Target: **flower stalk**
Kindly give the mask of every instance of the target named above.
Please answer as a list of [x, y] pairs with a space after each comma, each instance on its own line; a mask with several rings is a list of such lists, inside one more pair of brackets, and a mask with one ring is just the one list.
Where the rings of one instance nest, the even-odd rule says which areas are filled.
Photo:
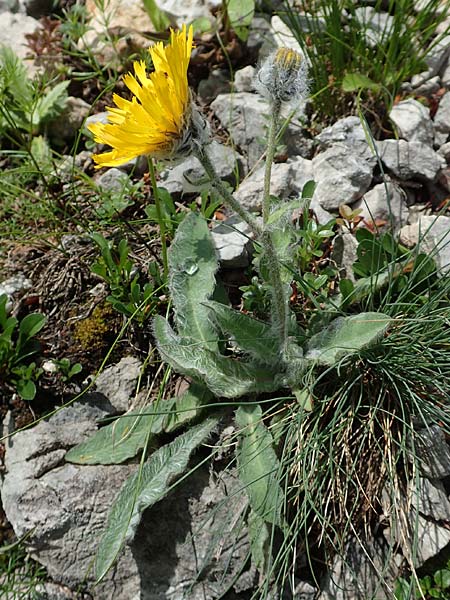
[[167, 254], [166, 231], [164, 219], [161, 208], [161, 204], [156, 179], [154, 166], [152, 157], [148, 157], [148, 165], [150, 178], [154, 200], [157, 219], [159, 224], [161, 248], [161, 252], [163, 267], [164, 280], [167, 281], [168, 273], [168, 259]]

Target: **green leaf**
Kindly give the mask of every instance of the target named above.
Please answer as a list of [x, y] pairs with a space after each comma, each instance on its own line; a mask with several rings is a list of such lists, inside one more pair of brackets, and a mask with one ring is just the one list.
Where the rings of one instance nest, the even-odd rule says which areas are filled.
[[253, 510], [251, 510], [248, 517], [248, 532], [250, 540], [250, 545], [252, 560], [256, 568], [262, 573], [264, 573], [267, 565], [268, 549], [270, 538], [269, 529], [266, 522]]
[[301, 199], [297, 199], [286, 202], [283, 202], [272, 211], [269, 216], [267, 220], [267, 225], [272, 229], [276, 229], [281, 225], [283, 226], [290, 221], [289, 220], [292, 214], [296, 210], [303, 210], [307, 205], [307, 203]]
[[450, 570], [448, 569], [440, 569], [434, 573], [434, 580], [437, 586], [438, 586], [443, 590], [447, 590], [445, 589], [450, 588]]
[[380, 84], [374, 83], [371, 79], [364, 75], [354, 72], [356, 73], [347, 73], [344, 77], [342, 83], [342, 90], [345, 92], [353, 92], [357, 91], [361, 89], [371, 89], [375, 91], [379, 91], [381, 87]]
[[237, 35], [242, 41], [246, 41], [248, 34], [248, 29], [251, 24], [254, 15], [255, 7], [255, 0], [226, 0], [226, 6], [228, 18], [231, 26]]
[[146, 445], [148, 436], [154, 436], [159, 433], [172, 431], [196, 417], [202, 404], [212, 396], [204, 387], [192, 383], [189, 388], [179, 397], [152, 403], [144, 407], [138, 411], [134, 411], [121, 416], [112, 423], [99, 429], [90, 439], [72, 448], [65, 456], [66, 461], [79, 464], [119, 464], [134, 456]]
[[308, 180], [304, 185], [302, 191], [302, 198], [305, 199], [310, 199], [313, 197], [316, 187], [316, 182], [313, 180]]
[[33, 113], [33, 124], [37, 125], [42, 122], [53, 118], [60, 114], [64, 109], [67, 97], [67, 87], [71, 84], [69, 80], [58, 83], [44, 95], [41, 95], [36, 103], [35, 109]]
[[167, 321], [162, 316], [156, 316], [154, 320], [154, 333], [160, 354], [165, 361], [177, 371], [205, 384], [215, 395], [230, 398], [234, 398], [250, 393], [273, 392], [283, 387], [283, 376], [267, 368], [225, 357], [201, 347], [192, 345], [189, 340], [176, 336]]
[[369, 312], [347, 317], [339, 317], [324, 329], [310, 339], [307, 345], [306, 359], [325, 365], [331, 366], [347, 355], [353, 354], [365, 348], [375, 345], [387, 330], [392, 320], [385, 314], [373, 312]]
[[154, 27], [157, 32], [162, 32], [166, 30], [171, 24], [169, 19], [164, 11], [159, 8], [155, 0], [143, 0], [145, 10], [149, 16]]
[[262, 421], [262, 411], [260, 405], [247, 406], [242, 404], [236, 412], [236, 423], [241, 430], [237, 458], [237, 462], [240, 479], [246, 487], [252, 509], [265, 521], [271, 523], [279, 525], [280, 521], [281, 508], [283, 503], [283, 492], [276, 478], [279, 467], [279, 462], [272, 445], [273, 441], [269, 431]]
[[259, 362], [274, 366], [278, 364], [280, 360], [280, 355], [278, 341], [270, 324], [261, 321], [239, 312], [225, 305], [212, 301], [203, 303], [212, 310], [214, 317], [219, 328], [225, 333], [229, 334], [233, 338], [240, 349], [249, 354]]
[[163, 498], [168, 492], [172, 483], [186, 470], [191, 455], [196, 448], [206, 441], [217, 423], [217, 419], [210, 418], [181, 435], [168, 445], [162, 447], [152, 454], [145, 464], [134, 475], [127, 479], [114, 502], [108, 517], [106, 529], [100, 541], [96, 556], [95, 569], [97, 580], [101, 580], [116, 560], [125, 543], [133, 539], [142, 514], [147, 509]]
[[34, 382], [30, 380], [22, 380], [20, 379], [15, 382], [17, 392], [23, 400], [33, 400], [36, 394], [36, 386]]
[[175, 311], [175, 318], [179, 334], [183, 337], [191, 340], [194, 350], [203, 347], [213, 351], [217, 351], [218, 345], [217, 333], [209, 317], [209, 309], [202, 304], [211, 297], [215, 288], [215, 276], [218, 266], [215, 247], [206, 222], [201, 216], [195, 213], [189, 213], [178, 228], [177, 233], [169, 251], [169, 258], [170, 276], [169, 285]]

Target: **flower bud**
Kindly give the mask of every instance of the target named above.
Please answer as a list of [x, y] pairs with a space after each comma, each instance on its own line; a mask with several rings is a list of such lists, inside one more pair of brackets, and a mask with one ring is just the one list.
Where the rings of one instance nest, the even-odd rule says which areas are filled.
[[305, 97], [308, 91], [308, 83], [307, 74], [308, 68], [305, 58], [298, 52], [289, 48], [282, 47], [268, 57], [258, 72], [257, 77], [256, 86], [260, 92], [271, 100], [276, 102], [299, 101]]

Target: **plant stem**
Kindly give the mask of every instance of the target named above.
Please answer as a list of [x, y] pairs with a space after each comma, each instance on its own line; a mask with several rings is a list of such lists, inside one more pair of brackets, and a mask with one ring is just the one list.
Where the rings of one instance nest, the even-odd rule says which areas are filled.
[[212, 163], [207, 153], [204, 149], [198, 149], [195, 154], [198, 159], [201, 163], [211, 181], [212, 185], [220, 195], [224, 203], [230, 207], [240, 218], [248, 224], [256, 236], [260, 236], [262, 232], [261, 227], [255, 218], [237, 201], [218, 176]]
[[152, 158], [148, 157], [148, 164], [156, 211], [157, 218], [160, 230], [160, 237], [163, 268], [164, 278], [167, 282], [168, 272], [168, 260], [167, 256], [166, 233], [165, 225], [161, 209], [159, 194], [157, 186], [154, 166]]
[[266, 224], [270, 213], [270, 189], [272, 165], [276, 149], [276, 137], [281, 107], [281, 101], [275, 99], [271, 104], [271, 115], [268, 138], [266, 156], [263, 201], [263, 223]]

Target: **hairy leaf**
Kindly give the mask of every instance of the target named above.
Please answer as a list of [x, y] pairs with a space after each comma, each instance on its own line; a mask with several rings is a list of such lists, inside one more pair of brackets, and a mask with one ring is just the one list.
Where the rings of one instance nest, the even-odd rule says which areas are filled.
[[197, 384], [191, 384], [184, 394], [179, 397], [152, 403], [137, 411], [130, 412], [121, 416], [112, 423], [99, 429], [91, 438], [68, 451], [65, 456], [66, 461], [79, 464], [119, 464], [130, 458], [134, 457], [146, 444], [148, 436], [153, 436], [164, 431], [172, 431], [196, 417], [203, 402], [209, 400], [210, 394], [206, 388]]
[[253, 510], [251, 510], [248, 517], [248, 529], [252, 559], [255, 566], [260, 572], [264, 573], [267, 566], [268, 551], [268, 547], [270, 540], [269, 529], [267, 524], [263, 518]]
[[202, 304], [211, 297], [215, 288], [215, 276], [218, 266], [215, 248], [206, 221], [199, 215], [193, 212], [188, 214], [179, 226], [174, 240], [170, 248], [169, 255], [170, 279], [169, 284], [175, 311], [176, 324], [179, 333], [182, 337], [190, 339], [192, 343], [216, 352], [218, 346], [217, 334], [209, 316], [209, 309]]
[[154, 320], [154, 334], [157, 341], [158, 349], [163, 359], [177, 371], [205, 384], [215, 395], [230, 398], [234, 398], [250, 393], [272, 392], [282, 387], [283, 378], [280, 374], [272, 370], [254, 364], [233, 359], [192, 344], [187, 340], [177, 336], [163, 317], [157, 316]]
[[241, 430], [237, 459], [238, 469], [240, 478], [246, 487], [252, 509], [266, 522], [280, 525], [280, 516], [283, 499], [283, 492], [276, 478], [279, 467], [279, 462], [272, 445], [273, 441], [270, 432], [262, 421], [262, 411], [259, 405], [248, 406], [242, 405], [236, 412], [236, 423]]
[[223, 332], [231, 335], [240, 349], [249, 354], [258, 361], [275, 367], [280, 362], [280, 355], [278, 341], [273, 332], [271, 325], [239, 312], [225, 305], [213, 301], [209, 301], [204, 304], [211, 309], [218, 326]]
[[67, 88], [70, 82], [71, 81], [64, 81], [57, 84], [46, 93], [40, 96], [36, 104], [32, 119], [33, 119], [33, 124], [37, 125], [44, 121], [54, 118], [61, 113], [65, 105], [67, 97]]
[[306, 359], [325, 365], [331, 366], [337, 362], [346, 355], [354, 354], [361, 350], [377, 343], [386, 331], [391, 322], [391, 318], [385, 314], [373, 312], [369, 312], [347, 317], [339, 317], [323, 330], [311, 338], [307, 345]]
[[113, 504], [109, 514], [106, 529], [100, 541], [96, 556], [95, 569], [97, 580], [101, 580], [116, 560], [125, 543], [132, 541], [143, 512], [165, 496], [174, 480], [186, 470], [192, 452], [206, 440], [217, 423], [217, 419], [210, 418], [178, 437], [171, 443], [162, 447], [152, 454], [145, 464], [134, 475], [127, 479]]

